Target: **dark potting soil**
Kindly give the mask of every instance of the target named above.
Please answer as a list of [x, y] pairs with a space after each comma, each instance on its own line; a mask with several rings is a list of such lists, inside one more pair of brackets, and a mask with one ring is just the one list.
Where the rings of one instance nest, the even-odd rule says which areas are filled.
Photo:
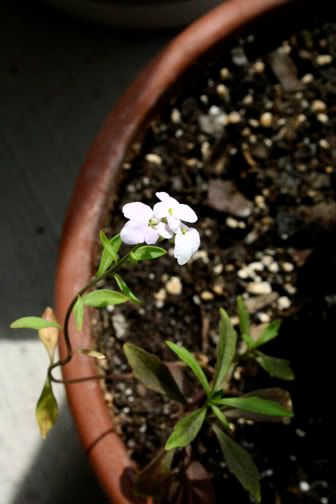
[[[336, 503], [334, 426], [336, 417], [333, 387], [335, 359], [332, 348], [336, 324], [336, 41], [336, 24], [326, 23], [290, 34], [265, 53], [263, 40], [250, 35], [220, 49], [205, 62], [195, 65], [183, 82], [161, 105], [157, 114], [146, 124], [141, 141], [134, 143], [125, 162], [119, 193], [113, 200], [105, 231], [111, 235], [117, 233], [124, 222], [120, 208], [127, 202], [140, 201], [154, 205], [156, 191], [165, 191], [194, 208], [199, 218], [196, 226], [201, 235], [201, 249], [186, 266], [180, 267], [171, 255], [124, 272], [125, 281], [143, 302], [140, 306], [127, 304], [99, 312], [96, 320], [97, 346], [107, 356], [106, 373], [129, 373], [122, 349], [124, 341], [134, 342], [167, 361], [176, 360], [164, 344], [165, 339], [179, 342], [198, 354], [200, 360], [213, 366], [220, 307], [224, 307], [237, 324], [235, 301], [237, 295], [244, 294], [255, 328], [276, 318], [282, 319], [280, 336], [265, 347], [266, 354], [290, 359], [296, 377], [295, 381], [285, 382], [271, 378], [260, 368], [253, 366], [240, 367], [235, 374], [234, 387], [237, 392], [280, 386], [290, 391], [296, 415], [290, 423], [252, 424], [238, 421], [234, 436], [252, 455], [261, 473], [263, 503]], [[143, 468], [164, 443], [177, 419], [178, 405], [148, 390], [132, 378], [121, 381], [106, 381], [106, 398], [131, 457]], [[249, 497], [227, 470], [214, 437], [206, 429], [199, 441], [194, 442], [193, 452], [210, 474], [219, 502], [249, 503]], [[198, 392], [193, 381], [189, 393]]]

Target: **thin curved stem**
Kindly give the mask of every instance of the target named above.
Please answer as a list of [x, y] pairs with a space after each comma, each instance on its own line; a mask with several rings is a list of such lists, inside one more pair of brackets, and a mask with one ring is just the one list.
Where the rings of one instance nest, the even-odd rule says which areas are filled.
[[67, 310], [64, 321], [63, 334], [66, 347], [66, 356], [62, 359], [60, 359], [48, 367], [48, 377], [50, 381], [57, 383], [77, 383], [93, 379], [103, 378], [98, 375], [89, 377], [85, 377], [72, 380], [63, 380], [55, 378], [52, 373], [54, 369], [60, 366], [64, 366], [70, 362], [73, 356], [73, 350], [69, 332], [69, 323], [72, 312], [79, 296], [81, 296], [100, 281], [120, 269], [120, 268], [128, 259], [131, 253], [136, 247], [133, 247], [130, 252], [129, 252], [115, 263], [110, 269], [98, 277], [94, 278], [78, 292], [71, 302]]

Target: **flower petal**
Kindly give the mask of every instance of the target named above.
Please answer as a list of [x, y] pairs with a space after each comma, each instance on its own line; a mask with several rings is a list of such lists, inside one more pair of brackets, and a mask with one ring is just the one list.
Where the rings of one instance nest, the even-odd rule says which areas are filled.
[[134, 203], [129, 203], [123, 206], [122, 211], [125, 217], [132, 220], [139, 221], [144, 221], [148, 222], [153, 216], [153, 211], [151, 207], [141, 202], [132, 202]]
[[198, 218], [196, 214], [192, 208], [188, 205], [184, 204], [180, 204], [175, 210], [174, 208], [174, 216], [179, 219], [183, 221], [192, 223], [197, 222]]
[[146, 244], [151, 245], [155, 243], [156, 243], [159, 238], [159, 234], [158, 230], [148, 226], [146, 231], [145, 234], [145, 240]]
[[141, 222], [134, 220], [129, 220], [123, 227], [120, 233], [120, 238], [125, 244], [132, 245], [143, 243], [145, 240], [145, 234], [148, 227], [147, 222]]
[[164, 202], [165, 201], [169, 199], [170, 197], [168, 193], [164, 192], [157, 192], [155, 193], [157, 197], [159, 200]]
[[179, 230], [181, 225], [181, 221], [178, 219], [177, 219], [169, 214], [168, 214], [166, 218], [167, 218], [167, 222], [170, 229], [172, 231], [175, 233]]
[[157, 230], [160, 236], [166, 239], [171, 239], [174, 234], [174, 232], [170, 229], [168, 225], [162, 222], [160, 222], [156, 227]]
[[174, 257], [176, 258], [179, 265], [184, 265], [198, 249], [200, 244], [200, 237], [198, 231], [195, 229], [190, 229], [185, 233], [180, 233], [176, 234], [175, 240]]
[[180, 205], [178, 201], [174, 198], [169, 195], [168, 193], [164, 192], [157, 192], [156, 195], [162, 202], [166, 204], [167, 209], [171, 209], [175, 212], [176, 210]]
[[156, 203], [153, 208], [154, 216], [157, 219], [161, 219], [166, 217], [169, 215], [168, 211], [169, 207], [167, 206], [165, 202], [158, 202], [160, 203]]

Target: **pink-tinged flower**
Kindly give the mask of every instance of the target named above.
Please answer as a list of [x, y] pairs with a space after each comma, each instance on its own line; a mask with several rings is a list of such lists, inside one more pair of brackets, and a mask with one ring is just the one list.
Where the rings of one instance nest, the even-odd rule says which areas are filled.
[[199, 248], [200, 244], [200, 236], [197, 230], [193, 228], [189, 228], [183, 224], [179, 228], [176, 233], [175, 238], [174, 257], [176, 258], [179, 265], [183, 265], [187, 263], [190, 258], [194, 255]]
[[124, 205], [122, 210], [125, 217], [129, 220], [123, 227], [120, 233], [121, 240], [126, 244], [133, 245], [144, 243], [151, 245], [156, 243], [160, 236], [168, 239], [173, 236], [173, 232], [169, 229], [167, 224], [159, 221], [154, 215], [154, 213], [151, 207], [141, 202], [135, 202]]
[[171, 230], [175, 233], [178, 231], [181, 225], [181, 221], [191, 223], [195, 223], [198, 219], [196, 214], [192, 208], [185, 204], [180, 204], [175, 198], [171, 197], [168, 193], [164, 192], [157, 192], [156, 195], [160, 201], [160, 202], [154, 205], [154, 215], [156, 219], [166, 219], [168, 225]]

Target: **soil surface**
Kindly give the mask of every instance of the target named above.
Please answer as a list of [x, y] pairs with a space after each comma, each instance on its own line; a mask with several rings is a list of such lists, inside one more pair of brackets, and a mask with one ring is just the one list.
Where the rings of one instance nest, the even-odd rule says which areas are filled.
[[[125, 272], [124, 277], [130, 287], [143, 302], [140, 306], [127, 304], [99, 312], [93, 322], [96, 327], [98, 348], [107, 355], [106, 373], [129, 373], [122, 349], [124, 341], [131, 341], [156, 354], [166, 361], [174, 360], [174, 355], [163, 345], [166, 339], [181, 343], [199, 354], [199, 358], [213, 366], [220, 307], [225, 307], [236, 324], [235, 298], [244, 295], [255, 328], [278, 317], [283, 321], [279, 337], [265, 347], [265, 353], [290, 360], [296, 377], [291, 383], [272, 379], [260, 368], [248, 366], [235, 373], [234, 387], [240, 392], [280, 385], [291, 392], [295, 413], [292, 423], [251, 424], [243, 422], [236, 424], [235, 438], [250, 451], [261, 473], [263, 503], [336, 503], [334, 426], [336, 417], [333, 387], [334, 376], [332, 343], [336, 324], [336, 113], [336, 24], [327, 23], [296, 32], [277, 42], [272, 49], [252, 34], [223, 47], [207, 60], [194, 66], [182, 83], [161, 105], [157, 114], [146, 124], [141, 141], [134, 143], [124, 164], [120, 191], [111, 204], [116, 210], [109, 214], [105, 231], [111, 235], [117, 233], [123, 224], [121, 208], [126, 202], [139, 201], [154, 205], [156, 191], [166, 191], [179, 200], [192, 206], [199, 217], [196, 226], [201, 235], [201, 249], [185, 267], [179, 267], [171, 255]], [[176, 419], [178, 405], [154, 393], [149, 392], [134, 379], [117, 382], [106, 381], [106, 396], [130, 455], [140, 466], [144, 466], [164, 443]], [[249, 497], [227, 471], [212, 432], [205, 432], [192, 450], [210, 474], [220, 502], [250, 502]], [[190, 393], [196, 394], [194, 382]]]

